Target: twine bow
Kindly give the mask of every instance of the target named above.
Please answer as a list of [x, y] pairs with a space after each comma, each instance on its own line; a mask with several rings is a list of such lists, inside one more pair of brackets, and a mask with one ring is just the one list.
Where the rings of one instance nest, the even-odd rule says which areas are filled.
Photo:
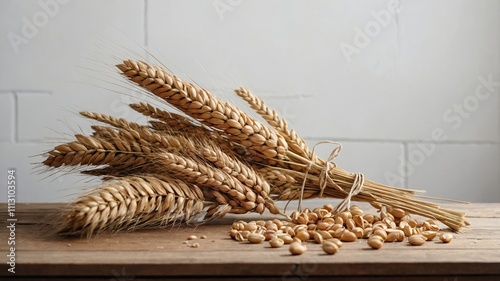
[[[317, 143], [313, 146], [311, 155], [315, 155], [315, 150], [318, 145], [325, 144], [332, 144], [336, 146], [332, 151], [322, 167], [321, 172], [319, 176], [319, 185], [320, 189], [319, 198], [323, 197], [324, 191], [328, 183], [332, 184], [334, 187], [346, 195], [346, 197], [336, 206], [334, 210], [338, 212], [350, 208], [351, 204], [351, 198], [361, 192], [363, 188], [364, 184], [364, 175], [361, 173], [354, 173], [355, 176], [353, 184], [348, 193], [335, 183], [331, 177], [330, 178], [329, 172], [331, 169], [336, 167], [336, 165], [333, 161], [339, 154], [342, 148], [341, 143], [332, 141], [325, 140]], [[301, 187], [301, 191], [299, 199], [298, 207], [298, 211], [302, 213], [302, 203], [305, 187], [306, 182], [308, 174], [314, 163], [312, 159], [307, 166], [303, 182]]]

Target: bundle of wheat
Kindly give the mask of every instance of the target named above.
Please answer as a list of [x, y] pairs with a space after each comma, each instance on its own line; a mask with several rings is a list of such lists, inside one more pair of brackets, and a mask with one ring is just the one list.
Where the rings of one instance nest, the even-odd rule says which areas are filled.
[[[89, 235], [106, 230], [134, 229], [143, 226], [174, 224], [178, 222], [202, 222], [224, 216], [228, 213], [264, 212], [265, 208], [275, 215], [281, 213], [274, 201], [320, 197], [331, 197], [344, 199], [336, 210], [341, 211], [349, 207], [351, 200], [368, 202], [378, 208], [385, 206], [399, 208], [411, 213], [437, 219], [456, 231], [467, 224], [464, 214], [441, 208], [437, 205], [415, 199], [415, 191], [395, 188], [364, 179], [362, 174], [344, 171], [331, 162], [338, 149], [326, 160], [319, 158], [300, 136], [272, 109], [268, 108], [263, 101], [244, 88], [236, 89], [236, 94], [247, 102], [268, 123], [269, 127], [232, 105], [219, 99], [206, 90], [170, 74], [161, 68], [139, 61], [127, 60], [117, 66], [123, 76], [184, 113], [187, 117], [165, 111], [146, 103], [130, 104], [131, 108], [152, 119], [147, 126], [97, 113], [81, 112], [83, 116], [107, 124], [106, 126], [92, 126], [93, 134], [89, 136], [75, 135], [76, 140], [56, 147], [49, 152], [43, 164], [55, 168], [63, 166], [95, 166], [89, 169], [81, 169], [83, 173], [102, 177], [104, 183], [93, 191], [80, 197], [68, 210], [60, 233]], [[196, 214], [207, 212], [202, 220], [196, 220]]]

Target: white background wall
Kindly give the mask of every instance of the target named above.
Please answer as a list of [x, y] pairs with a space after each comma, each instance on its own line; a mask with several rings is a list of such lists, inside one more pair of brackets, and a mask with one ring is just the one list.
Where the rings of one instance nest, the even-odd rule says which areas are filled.
[[[112, 65], [129, 56], [152, 58], [151, 54], [175, 72], [242, 106], [231, 90], [242, 85], [248, 87], [282, 113], [299, 133], [312, 145], [320, 140], [327, 139], [343, 142], [343, 150], [336, 163], [347, 170], [364, 172], [367, 178], [402, 187], [428, 190], [428, 195], [479, 202], [500, 202], [500, 1], [259, 1], [221, 0], [197, 1], [102, 1], [10, 0], [0, 2], [0, 175], [6, 178], [8, 169], [15, 168], [18, 176], [18, 202], [55, 202], [68, 201], [94, 182], [90, 178], [68, 174], [39, 173], [35, 163], [44, 160], [37, 155], [66, 139], [74, 132], [88, 131], [89, 122], [75, 116], [79, 110], [97, 111], [135, 120], [136, 116], [123, 104], [137, 100], [130, 95], [145, 99], [122, 84]], [[1, 180], [0, 202], [6, 202], [6, 180]], [[321, 147], [321, 153], [325, 155], [333, 148]]]

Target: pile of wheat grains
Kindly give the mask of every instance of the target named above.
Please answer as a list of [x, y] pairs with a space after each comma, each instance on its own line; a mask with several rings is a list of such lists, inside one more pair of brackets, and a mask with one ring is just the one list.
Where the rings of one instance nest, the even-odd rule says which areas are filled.
[[[294, 130], [290, 129], [287, 122], [255, 95], [243, 87], [234, 91], [244, 100], [265, 120], [265, 124], [233, 105], [220, 99], [197, 85], [184, 81], [160, 67], [136, 60], [126, 60], [116, 66], [122, 76], [141, 89], [146, 96], [152, 96], [175, 108], [178, 113], [163, 110], [145, 102], [130, 104], [132, 109], [149, 118], [147, 124], [140, 124], [100, 113], [80, 112], [84, 117], [97, 121], [89, 135], [76, 134], [74, 140], [59, 145], [46, 153], [43, 164], [50, 169], [67, 169], [102, 178], [103, 183], [77, 198], [64, 212], [59, 233], [88, 236], [105, 231], [133, 230], [142, 227], [174, 225], [180, 223], [202, 223], [222, 217], [228, 213], [243, 214], [249, 212], [280, 214], [276, 201], [324, 197], [344, 199], [340, 205], [328, 212], [332, 215], [326, 221], [334, 219], [348, 209], [351, 201], [368, 202], [377, 209], [388, 208], [435, 219], [456, 231], [468, 224], [463, 213], [445, 209], [435, 204], [418, 199], [414, 190], [395, 188], [364, 179], [362, 174], [348, 172], [332, 163], [332, 159], [322, 160]], [[360, 234], [343, 225], [346, 233]], [[293, 220], [302, 219], [303, 213]], [[309, 212], [309, 217], [317, 212]]]
[[309, 242], [321, 245], [324, 252], [332, 255], [338, 252], [344, 242], [353, 242], [359, 239], [365, 239], [368, 246], [374, 249], [379, 249], [386, 243], [407, 241], [411, 246], [421, 246], [427, 241], [431, 241], [437, 237], [444, 243], [450, 243], [454, 236], [448, 232], [438, 232], [441, 230], [436, 221], [430, 219], [419, 222], [400, 208], [383, 207], [379, 214], [365, 214], [361, 208], [353, 204], [349, 209], [341, 212], [336, 212], [334, 207], [329, 203], [322, 207], [311, 210], [307, 208], [300, 212], [295, 210], [291, 215], [290, 220], [281, 220], [277, 219], [253, 221], [248, 222], [241, 220], [233, 222], [228, 236], [237, 241], [257, 244], [267, 241], [272, 248], [279, 248], [288, 243], [290, 252], [295, 255], [300, 255], [307, 250], [305, 243]]

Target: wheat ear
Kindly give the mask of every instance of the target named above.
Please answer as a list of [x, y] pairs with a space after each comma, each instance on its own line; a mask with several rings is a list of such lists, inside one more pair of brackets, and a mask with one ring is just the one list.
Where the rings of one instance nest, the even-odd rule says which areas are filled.
[[[140, 144], [146, 147], [150, 147], [154, 150], [161, 149], [170, 152], [177, 152], [184, 151], [184, 153], [189, 152], [193, 152], [197, 150], [197, 148], [192, 139], [187, 137], [182, 133], [176, 134], [169, 134], [169, 132], [176, 132], [176, 128], [174, 126], [171, 130], [161, 131], [155, 130], [152, 128], [123, 120], [108, 115], [88, 112], [82, 112], [81, 114], [89, 118], [117, 127], [117, 129], [114, 129], [105, 127], [92, 126], [93, 129], [101, 132], [101, 138], [122, 139], [130, 140], [131, 144]], [[209, 137], [203, 134], [200, 134], [195, 137], [199, 139], [209, 139]], [[119, 133], [114, 133], [115, 130]]]
[[[161, 121], [167, 127], [172, 128], [172, 132], [178, 131], [179, 132], [183, 132], [187, 131], [189, 132], [194, 131], [198, 131], [203, 130], [201, 126], [196, 124], [191, 120], [181, 115], [170, 112], [165, 111], [146, 103], [140, 102], [142, 103], [135, 103], [129, 105], [132, 109], [144, 115]], [[203, 127], [204, 131], [210, 131]]]
[[230, 141], [219, 134], [219, 132], [211, 129], [184, 116], [162, 110], [146, 103], [139, 103], [137, 104], [130, 104], [130, 107], [143, 115], [154, 118], [161, 121], [150, 120], [149, 123], [152, 130], [171, 135], [178, 136], [182, 136], [183, 138], [188, 140], [193, 139], [203, 139], [208, 140], [208, 139], [216, 141], [221, 147], [226, 148], [241, 155], [247, 154], [247, 150]]
[[279, 213], [279, 209], [274, 202], [269, 196], [271, 188], [268, 182], [249, 165], [226, 153], [218, 146], [206, 146], [201, 149], [201, 153], [206, 160], [212, 163], [221, 170], [237, 179], [249, 189], [245, 195], [248, 200], [256, 202], [258, 204], [254, 211], [261, 213], [264, 211], [264, 206], [268, 208], [271, 213]]
[[[248, 187], [243, 185], [238, 179], [221, 170], [194, 159], [171, 153], [160, 153], [156, 161], [159, 165], [160, 169], [167, 169], [169, 173], [185, 180], [191, 183], [210, 188], [210, 192], [212, 192], [220, 204], [229, 204], [232, 208], [231, 212], [241, 213], [249, 211], [256, 211], [258, 206], [257, 197], [253, 191]], [[270, 212], [278, 212], [280, 211], [271, 207]]]
[[[135, 146], [124, 140], [115, 137], [112, 142], [78, 134], [74, 136], [78, 139], [75, 141], [59, 145], [47, 153], [47, 157], [43, 164], [52, 167], [84, 165], [106, 165], [119, 166], [123, 168], [134, 166], [140, 166], [147, 162], [146, 157], [150, 149], [144, 149], [139, 145]], [[138, 148], [135, 151], [134, 147]]]
[[266, 120], [268, 124], [274, 128], [280, 135], [284, 137], [287, 143], [290, 150], [305, 158], [313, 160], [314, 154], [309, 148], [305, 140], [300, 137], [292, 128], [290, 131], [287, 121], [279, 116], [279, 114], [273, 109], [268, 107], [265, 102], [256, 96], [245, 88], [241, 87], [235, 90], [235, 93], [249, 104], [252, 109], [253, 109]]
[[204, 209], [208, 202], [204, 201], [202, 192], [198, 187], [193, 185], [189, 186], [181, 181], [173, 179], [160, 175], [126, 177], [107, 182], [99, 186], [91, 193], [80, 197], [70, 208], [66, 213], [59, 232], [66, 234], [77, 234], [89, 236], [102, 231], [132, 230], [140, 227], [155, 226], [163, 226], [189, 220]]
[[283, 159], [287, 150], [287, 144], [283, 137], [280, 136], [256, 120], [252, 118], [240, 110], [227, 103], [224, 103], [208, 91], [190, 83], [182, 81], [177, 77], [171, 75], [158, 66], [154, 67], [144, 62], [127, 60], [117, 66], [128, 79], [159, 97], [193, 118], [210, 127], [220, 130], [231, 140], [239, 143], [248, 148], [250, 152], [265, 158], [272, 158]]

